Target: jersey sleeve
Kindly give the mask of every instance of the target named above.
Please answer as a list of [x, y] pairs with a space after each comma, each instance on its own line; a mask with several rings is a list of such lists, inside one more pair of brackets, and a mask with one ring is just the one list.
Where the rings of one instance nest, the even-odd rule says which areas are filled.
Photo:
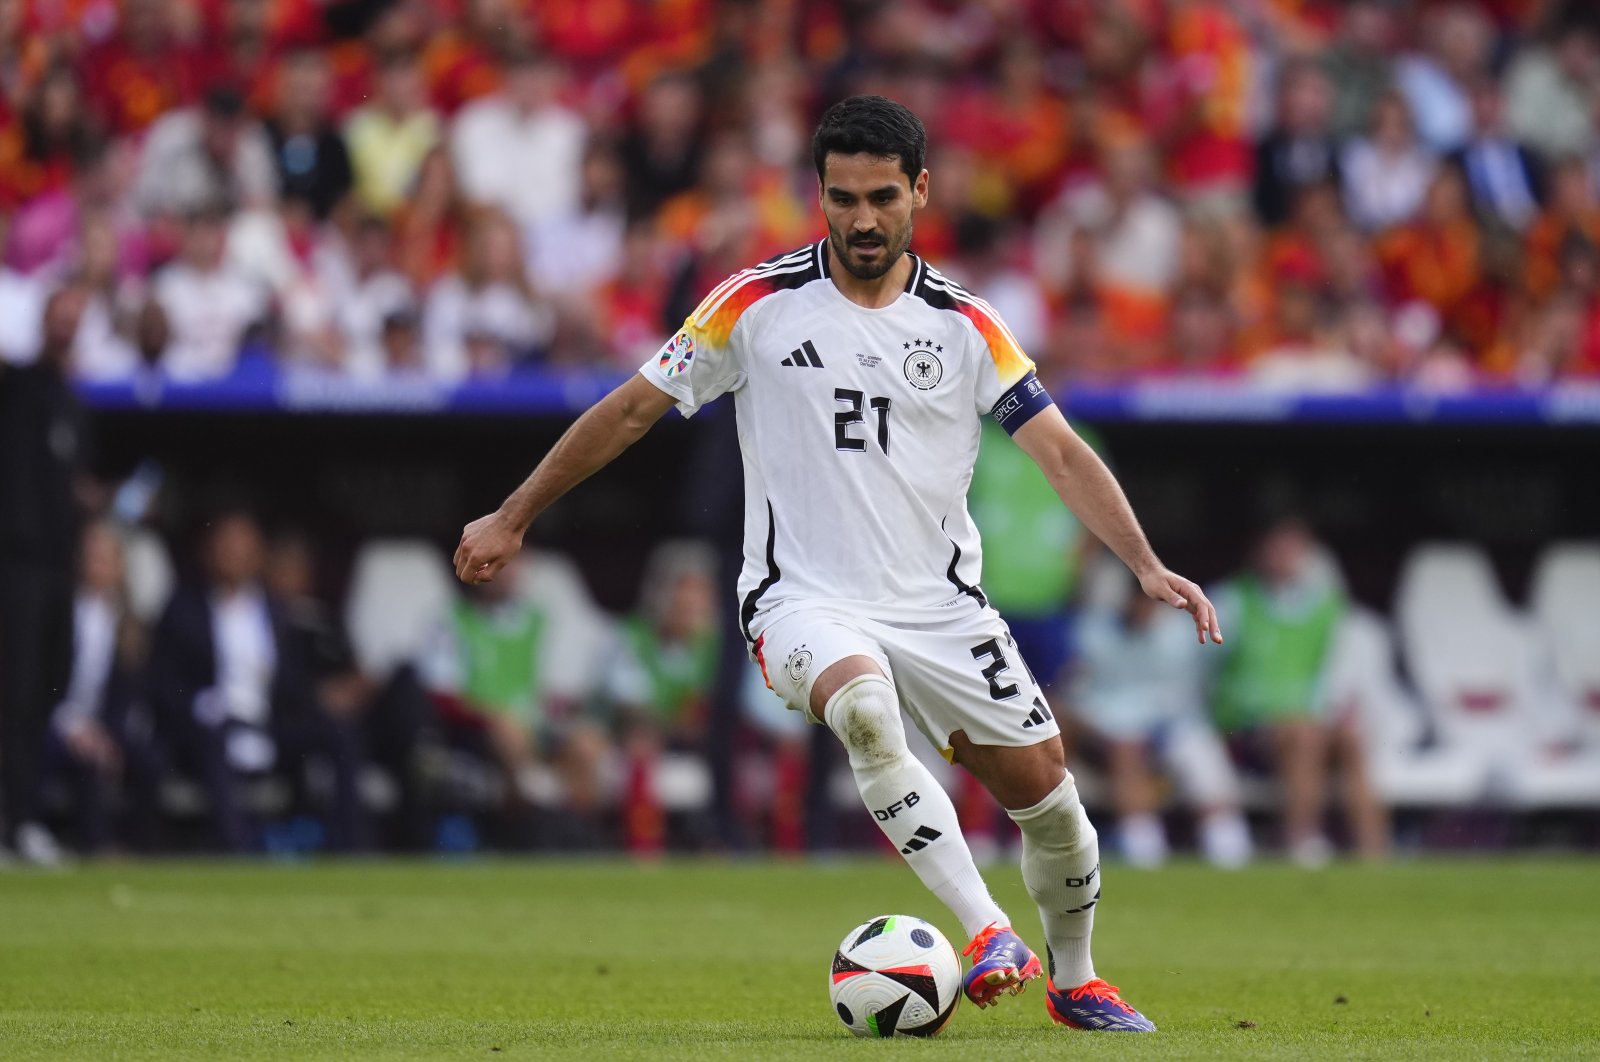
[[986, 303], [976, 300], [973, 304], [961, 306], [962, 311], [975, 328], [978, 347], [975, 404], [978, 415], [991, 417], [1011, 435], [1041, 411], [1054, 403], [1036, 374], [1035, 366], [993, 309]]
[[743, 385], [745, 378], [741, 322], [752, 305], [770, 290], [739, 274], [718, 285], [685, 321], [681, 329], [639, 368], [642, 375], [677, 401], [677, 408], [686, 417], [691, 416], [704, 404]]

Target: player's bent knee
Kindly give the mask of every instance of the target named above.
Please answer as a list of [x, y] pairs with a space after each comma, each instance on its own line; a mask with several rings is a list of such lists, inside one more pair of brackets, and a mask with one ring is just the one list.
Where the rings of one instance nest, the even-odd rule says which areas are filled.
[[1029, 839], [1053, 848], [1076, 850], [1097, 841], [1097, 832], [1082, 806], [1073, 778], [1069, 775], [1038, 804], [1022, 810], [1007, 811]]
[[827, 702], [824, 712], [825, 721], [846, 746], [853, 766], [872, 765], [896, 761], [909, 752], [900, 715], [898, 698], [892, 684], [881, 675], [861, 675], [847, 682]]

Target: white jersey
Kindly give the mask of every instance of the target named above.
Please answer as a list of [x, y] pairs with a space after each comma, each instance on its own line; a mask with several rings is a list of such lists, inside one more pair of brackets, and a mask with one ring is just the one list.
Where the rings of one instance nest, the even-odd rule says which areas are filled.
[[735, 275], [716, 288], [640, 372], [674, 399], [686, 417], [720, 394], [734, 393], [745, 480], [744, 565], [739, 586], [741, 626], [752, 643], [767, 623], [802, 605], [830, 604], [881, 620], [915, 621], [968, 596], [980, 602], [981, 540], [965, 506], [984, 415], [993, 415], [1012, 432], [1050, 402], [1028, 359], [991, 308], [914, 256], [907, 289], [889, 306], [870, 310], [848, 300], [831, 281], [826, 239]]

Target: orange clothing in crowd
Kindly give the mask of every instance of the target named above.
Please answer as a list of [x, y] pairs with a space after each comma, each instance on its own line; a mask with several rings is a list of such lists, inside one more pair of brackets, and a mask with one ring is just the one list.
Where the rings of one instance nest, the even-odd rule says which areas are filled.
[[432, 102], [448, 114], [452, 114], [468, 102], [496, 91], [502, 83], [502, 73], [498, 58], [486, 50], [480, 43], [457, 29], [435, 37], [423, 52], [422, 65]]
[[167, 111], [194, 102], [201, 89], [195, 57], [187, 48], [171, 44], [146, 52], [136, 52], [121, 39], [115, 38], [90, 51], [81, 65], [86, 96], [112, 134], [140, 133]]
[[1483, 276], [1479, 233], [1474, 222], [1467, 217], [1443, 226], [1421, 221], [1395, 228], [1378, 239], [1376, 251], [1391, 298], [1397, 301], [1422, 300], [1438, 310], [1447, 328], [1470, 346], [1479, 347], [1491, 342], [1495, 325], [1493, 309], [1482, 297]]
[[[789, 192], [781, 175], [771, 174], [758, 177], [738, 208], [753, 210], [757, 223], [751, 238], [758, 261], [791, 248], [803, 240], [810, 227], [811, 217]], [[699, 243], [703, 224], [716, 208], [716, 204], [705, 191], [695, 188], [670, 198], [660, 209], [657, 218], [659, 233], [670, 241], [690, 245]]]
[[1543, 299], [1556, 290], [1561, 284], [1561, 253], [1563, 245], [1569, 237], [1588, 241], [1592, 246], [1600, 247], [1600, 211], [1591, 211], [1584, 217], [1572, 218], [1545, 211], [1528, 231], [1525, 246], [1524, 278], [1528, 292], [1537, 299]]
[[554, 53], [568, 60], [581, 69], [606, 68], [634, 45], [639, 28], [631, 0], [543, 0], [534, 12], [539, 39]]
[[1179, 110], [1169, 151], [1168, 171], [1179, 189], [1222, 185], [1242, 187], [1252, 174], [1253, 152], [1247, 128], [1252, 72], [1251, 45], [1247, 35], [1229, 11], [1215, 0], [1190, 0], [1176, 5], [1167, 24], [1166, 46], [1176, 84]]
[[1072, 112], [1066, 101], [1042, 89], [1023, 99], [1010, 99], [997, 92], [965, 93], [958, 97], [942, 120], [945, 136], [954, 143], [969, 147], [986, 166], [1004, 175], [1017, 192], [1023, 210], [1037, 209], [1056, 189], [1072, 148]]
[[13, 121], [0, 128], [0, 209], [13, 209], [38, 196], [67, 189], [74, 175], [74, 164], [71, 158], [60, 154], [43, 160], [27, 158], [26, 138], [20, 124]]
[[463, 223], [453, 215], [442, 217], [422, 217], [409, 202], [397, 209], [392, 220], [397, 263], [401, 272], [420, 291], [425, 289], [456, 266], [461, 254]]

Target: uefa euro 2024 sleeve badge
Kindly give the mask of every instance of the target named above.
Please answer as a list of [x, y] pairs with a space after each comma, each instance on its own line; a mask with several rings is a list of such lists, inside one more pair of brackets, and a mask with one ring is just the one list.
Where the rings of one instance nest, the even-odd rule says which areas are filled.
[[658, 366], [666, 377], [674, 377], [688, 370], [694, 356], [694, 344], [692, 336], [686, 330], [680, 332], [664, 346], [659, 356]]
[[903, 364], [903, 370], [906, 380], [917, 390], [931, 390], [942, 380], [943, 368], [942, 363], [935, 352], [942, 352], [942, 345], [934, 345], [931, 340], [916, 338], [902, 345], [911, 352], [906, 357]]

